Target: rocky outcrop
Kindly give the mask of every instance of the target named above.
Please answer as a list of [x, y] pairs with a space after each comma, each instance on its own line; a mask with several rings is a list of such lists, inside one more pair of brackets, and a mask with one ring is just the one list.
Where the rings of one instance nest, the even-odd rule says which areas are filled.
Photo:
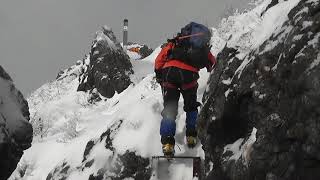
[[79, 86], [77, 91], [87, 91], [92, 90], [96, 88], [99, 93], [103, 96], [109, 98], [113, 97], [115, 92], [120, 93], [124, 90], [129, 86], [131, 82], [129, 76], [131, 74], [133, 74], [132, 66], [129, 60], [128, 56], [123, 50], [120, 44], [116, 39], [112, 31], [108, 27], [103, 27], [103, 30], [96, 33], [96, 37], [91, 48], [90, 57], [90, 63], [81, 77]]
[[[77, 167], [73, 167], [65, 161], [53, 169], [49, 174], [46, 179], [48, 180], [63, 179], [67, 179], [72, 173], [75, 174], [78, 172], [88, 171], [95, 171], [89, 175], [88, 180], [105, 180], [103, 179], [119, 180], [133, 178], [133, 179], [146, 180], [150, 179], [151, 175], [150, 161], [148, 158], [144, 158], [132, 151], [127, 150], [125, 153], [121, 154], [117, 153], [116, 149], [114, 148], [113, 143], [114, 138], [117, 134], [123, 124], [123, 120], [119, 120], [114, 122], [99, 138], [90, 140], [87, 144], [84, 150], [83, 157], [81, 164]], [[101, 155], [98, 155], [94, 152], [98, 150], [105, 153], [105, 159], [101, 159]]]
[[209, 81], [209, 89], [204, 96], [203, 101], [204, 105], [200, 113], [198, 128], [199, 133], [206, 155], [206, 161], [207, 179], [250, 180], [262, 179], [273, 180], [305, 180], [320, 179], [320, 108], [320, 3], [316, 0], [303, 0], [288, 14], [288, 20], [267, 40], [257, 49], [252, 50], [243, 60], [237, 54], [239, 49], [226, 46], [218, 56], [218, 64]]
[[261, 14], [261, 16], [263, 16], [265, 12], [269, 10], [271, 8], [279, 3], [279, 0], [272, 0], [271, 2]]
[[32, 136], [32, 127], [29, 122], [29, 110], [27, 101], [24, 98], [20, 91], [16, 89], [10, 77], [4, 70], [0, 65], [0, 179], [7, 179], [15, 169], [23, 153], [23, 151], [31, 146]]
[[153, 51], [154, 50], [150, 48], [146, 45], [143, 45], [140, 49], [139, 54], [140, 54], [142, 59], [150, 55]]

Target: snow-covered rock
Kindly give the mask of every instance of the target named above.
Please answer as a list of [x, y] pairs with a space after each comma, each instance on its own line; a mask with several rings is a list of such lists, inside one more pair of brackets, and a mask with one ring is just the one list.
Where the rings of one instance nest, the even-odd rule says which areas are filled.
[[31, 146], [32, 136], [32, 127], [29, 122], [29, 110], [27, 101], [24, 98], [20, 91], [16, 89], [11, 78], [0, 65], [0, 179], [7, 179], [10, 175], [15, 169], [23, 153], [23, 151]]
[[250, 179], [286, 180], [297, 179], [320, 179], [319, 171], [320, 113], [319, 109], [320, 103], [320, 68], [319, 64], [320, 44], [320, 7], [319, 0], [299, 0], [277, 1], [265, 0], [252, 11], [230, 17], [222, 22], [218, 32], [223, 33], [222, 38], [227, 41], [227, 46], [217, 55], [218, 63], [215, 71], [211, 74], [208, 88], [203, 99], [204, 105], [200, 114], [198, 130], [206, 153], [206, 166], [208, 170], [207, 179], [229, 179], [233, 180]]
[[115, 36], [110, 28], [104, 26], [102, 31], [98, 31], [91, 47], [91, 51], [89, 56], [90, 60], [89, 64], [85, 70], [80, 78], [80, 83], [78, 89], [80, 91], [91, 91], [95, 89], [99, 92], [102, 96], [110, 98], [116, 93], [114, 92], [120, 93], [128, 87], [131, 83], [129, 75], [133, 74], [132, 67], [129, 57], [123, 50], [121, 44], [117, 41]]

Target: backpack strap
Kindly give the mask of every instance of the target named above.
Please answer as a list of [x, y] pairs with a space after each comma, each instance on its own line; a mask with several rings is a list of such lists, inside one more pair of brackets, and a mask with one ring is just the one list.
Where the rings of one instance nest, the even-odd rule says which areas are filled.
[[193, 37], [198, 36], [202, 36], [205, 34], [203, 33], [199, 32], [201, 33], [197, 33], [189, 35], [177, 37], [178, 40], [180, 40]]
[[158, 55], [155, 60], [155, 70], [157, 70], [162, 69], [166, 62], [167, 62], [168, 58], [168, 53], [172, 48], [175, 45], [172, 43], [168, 43], [167, 45], [163, 47]]

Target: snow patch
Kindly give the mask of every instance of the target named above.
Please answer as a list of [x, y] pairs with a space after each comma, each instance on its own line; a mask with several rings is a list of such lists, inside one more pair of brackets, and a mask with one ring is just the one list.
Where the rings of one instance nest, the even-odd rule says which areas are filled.
[[259, 97], [259, 99], [264, 99], [266, 96], [266, 94], [261, 94], [257, 97]]
[[250, 154], [252, 151], [252, 146], [256, 141], [256, 136], [257, 130], [258, 129], [254, 128], [253, 129], [250, 136], [246, 142], [242, 147], [243, 148], [241, 148], [243, 152], [242, 155], [242, 156], [245, 161], [245, 163], [247, 166], [250, 159]]
[[314, 5], [315, 6], [319, 4], [319, 0], [308, 0], [307, 3], [313, 3]]
[[277, 71], [276, 70], [281, 59], [283, 54], [280, 54], [279, 58], [278, 58], [277, 62], [272, 68], [273, 71]]
[[241, 138], [239, 139], [232, 144], [226, 145], [224, 148], [224, 152], [223, 154], [227, 152], [227, 151], [231, 151], [233, 154], [232, 156], [227, 159], [230, 160], [238, 160], [241, 156], [242, 152], [241, 151], [241, 145], [243, 144], [244, 138]]
[[222, 80], [222, 83], [226, 85], [230, 85], [232, 81], [232, 80], [233, 79], [229, 78], [226, 80]]
[[233, 155], [223, 160], [227, 161], [234, 160], [238, 161], [241, 156], [243, 160], [243, 163], [247, 165], [250, 159], [250, 154], [252, 151], [252, 145], [255, 143], [256, 139], [256, 135], [257, 129], [255, 128], [253, 128], [251, 134], [248, 139], [244, 143], [244, 138], [240, 138], [232, 144], [229, 144], [224, 147], [224, 154], [229, 151], [232, 152]]
[[254, 83], [252, 83], [250, 87], [251, 89], [256, 86], [256, 85], [255, 81]]
[[140, 60], [141, 59], [141, 55], [139, 53], [135, 52], [134, 52], [127, 50], [127, 52], [126, 52], [130, 59], [133, 60]]
[[245, 68], [253, 59], [252, 57], [251, 59], [245, 58], [241, 65], [239, 66], [235, 73], [235, 75], [238, 74], [238, 78], [239, 80], [242, 73]]
[[95, 50], [97, 51], [94, 51], [93, 55], [95, 55], [99, 54], [99, 51]]
[[311, 72], [309, 71], [311, 70], [320, 64], [320, 52], [317, 57], [311, 64], [307, 70], [307, 72]]
[[301, 39], [303, 36], [303, 34], [300, 34], [293, 37], [294, 42], [295, 41], [301, 40]]
[[312, 26], [313, 22], [311, 21], [304, 21], [303, 24], [303, 29], [302, 30], [306, 29], [307, 27]]
[[225, 97], [227, 98], [230, 92], [233, 92], [233, 90], [229, 88], [225, 93]]
[[264, 70], [268, 72], [271, 70], [269, 66], [264, 66]]
[[309, 47], [311, 45], [314, 47], [312, 48], [317, 48], [317, 44], [319, 44], [320, 37], [320, 33], [317, 33], [312, 40], [311, 39], [308, 43]]

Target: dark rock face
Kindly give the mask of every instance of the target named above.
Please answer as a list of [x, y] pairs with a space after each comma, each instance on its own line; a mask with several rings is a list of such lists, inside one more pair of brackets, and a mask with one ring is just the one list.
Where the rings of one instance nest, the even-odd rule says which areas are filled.
[[66, 180], [71, 171], [70, 164], [69, 166], [67, 162], [63, 162], [60, 166], [58, 166], [51, 172], [49, 174], [46, 179], [47, 180], [55, 180], [57, 179], [62, 180]]
[[92, 90], [96, 88], [99, 93], [103, 96], [109, 98], [113, 97], [115, 92], [120, 93], [128, 87], [132, 83], [128, 75], [133, 74], [132, 66], [129, 60], [128, 56], [123, 50], [121, 46], [110, 29], [104, 27], [103, 31], [97, 32], [96, 37], [91, 48], [90, 57], [90, 63], [88, 67], [81, 77], [79, 86], [77, 91], [85, 91]]
[[[218, 64], [210, 79], [209, 91], [205, 94], [203, 99], [204, 105], [199, 115], [198, 130], [206, 155], [206, 161], [207, 179], [250, 180], [266, 179], [271, 180], [305, 180], [320, 179], [320, 82], [320, 6], [319, 1], [308, 1], [302, 0], [288, 15], [289, 19], [283, 25], [280, 31], [274, 34], [257, 49], [251, 52], [245, 60], [236, 58], [237, 49], [227, 47], [217, 56]], [[225, 150], [225, 145], [235, 143], [239, 138], [242, 152], [240, 158], [230, 158], [235, 155], [232, 151]], [[236, 71], [244, 60], [250, 61], [242, 71]], [[253, 127], [257, 129], [253, 145], [248, 143], [252, 137]], [[231, 83], [223, 83], [223, 80], [232, 79]], [[214, 166], [210, 172], [209, 164]]]
[[112, 171], [105, 169], [100, 169], [97, 174], [98, 175], [91, 174], [89, 178], [89, 180], [98, 180], [107, 179], [116, 180], [120, 180], [128, 178], [131, 178], [139, 180], [149, 180], [151, 177], [151, 169], [149, 163], [150, 160], [137, 155], [133, 152], [127, 151], [124, 155], [119, 155], [116, 157], [116, 161], [114, 165], [114, 169]]
[[150, 161], [148, 158], [144, 158], [140, 156], [136, 155], [136, 153], [134, 152], [127, 151], [126, 153], [122, 155], [117, 157], [117, 161], [115, 165], [117, 168], [115, 172], [116, 176], [111, 177], [111, 179], [116, 180], [121, 180], [126, 178], [130, 178], [142, 180], [146, 180], [150, 179], [151, 175], [151, 169], [149, 165]]
[[279, 0], [272, 0], [271, 2], [267, 7], [261, 14], [261, 16], [267, 11], [271, 8], [279, 3]]
[[33, 133], [31, 124], [28, 122], [29, 118], [29, 110], [27, 101], [24, 98], [20, 91], [16, 89], [10, 77], [4, 70], [0, 65], [0, 179], [7, 179], [15, 169], [23, 153], [23, 151], [31, 146], [32, 136]]
[[144, 46], [140, 48], [139, 54], [140, 54], [142, 59], [150, 55], [153, 51], [153, 50], [146, 45], [144, 45]]

